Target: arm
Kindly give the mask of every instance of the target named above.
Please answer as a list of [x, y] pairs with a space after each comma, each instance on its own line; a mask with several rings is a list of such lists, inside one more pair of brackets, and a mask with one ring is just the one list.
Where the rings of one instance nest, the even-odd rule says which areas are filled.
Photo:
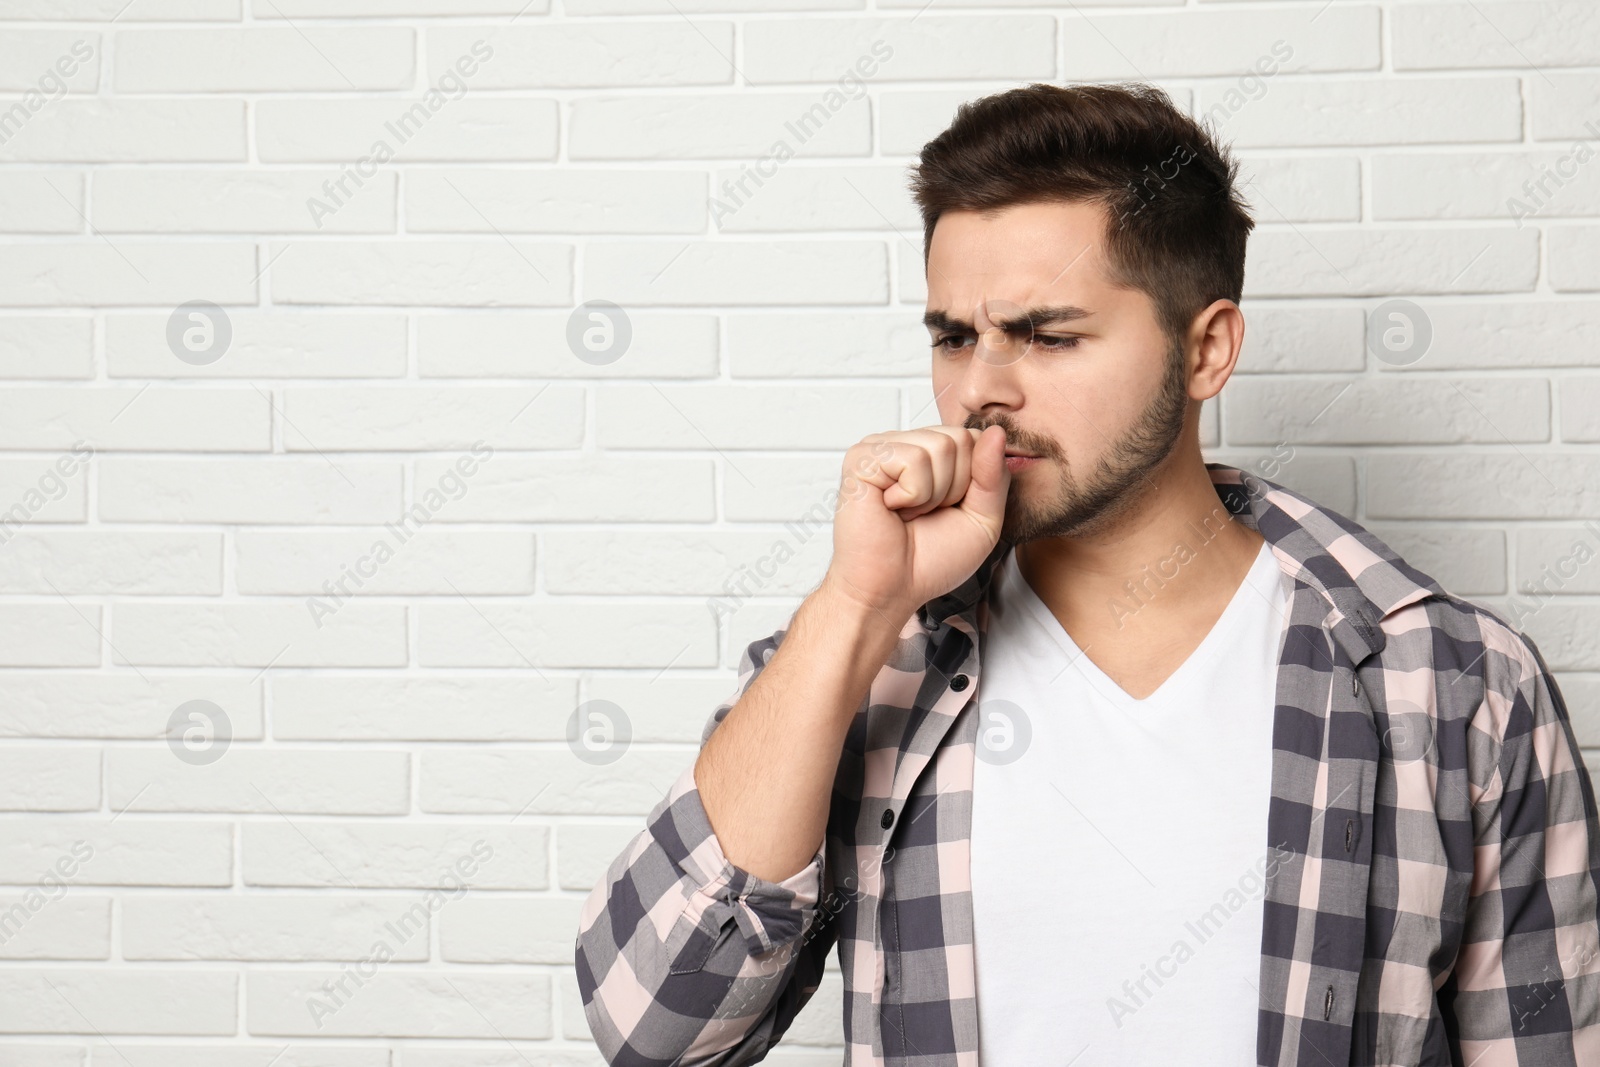
[[831, 918], [842, 905], [827, 883], [825, 829], [845, 736], [917, 606], [957, 587], [998, 543], [1010, 475], [1003, 461], [1004, 430], [938, 426], [868, 436], [846, 452], [834, 524], [834, 554], [822, 583], [776, 635], [749, 644], [741, 661], [739, 686], [705, 726], [700, 755], [649, 817], [649, 825], [613, 864], [584, 904], [575, 958], [586, 1015], [608, 1064], [731, 1065], [756, 1062], [777, 1042], [816, 988], [837, 930]]
[[1466, 756], [1473, 793], [1475, 863], [1460, 950], [1451, 980], [1452, 1046], [1457, 1063], [1583, 1063], [1593, 1061], [1600, 1046], [1600, 827], [1594, 793], [1561, 695], [1533, 641], [1505, 626], [1485, 621], [1485, 699], [1469, 730]]
[[575, 959], [586, 1017], [608, 1064], [730, 1065], [756, 1062], [777, 1042], [818, 986], [838, 929], [831, 920], [838, 907], [826, 878], [824, 829], [844, 736], [898, 635], [880, 620], [875, 626], [833, 599], [826, 581], [776, 634], [749, 643], [742, 656], [738, 686], [706, 722], [700, 758], [684, 771], [584, 903]]

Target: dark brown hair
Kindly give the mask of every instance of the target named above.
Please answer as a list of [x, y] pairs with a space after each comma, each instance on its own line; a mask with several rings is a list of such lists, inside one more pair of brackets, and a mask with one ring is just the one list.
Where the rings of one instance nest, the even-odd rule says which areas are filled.
[[1148, 84], [1058, 86], [1036, 83], [962, 103], [949, 127], [925, 145], [911, 173], [911, 190], [923, 216], [925, 266], [936, 221], [947, 210], [984, 211], [1039, 201], [1099, 202], [1107, 211], [1107, 258], [1115, 284], [1145, 292], [1153, 301], [1162, 329], [1180, 346], [1195, 315], [1217, 299], [1241, 300], [1247, 237], [1254, 224], [1235, 185], [1239, 165], [1207, 129], [1176, 108], [1163, 90]]

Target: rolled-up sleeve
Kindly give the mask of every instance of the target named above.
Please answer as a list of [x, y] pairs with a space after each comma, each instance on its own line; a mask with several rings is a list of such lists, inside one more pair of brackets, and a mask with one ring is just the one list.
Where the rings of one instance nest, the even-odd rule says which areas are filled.
[[[760, 878], [726, 859], [701, 801], [691, 760], [584, 901], [575, 949], [575, 965], [586, 1018], [608, 1064], [728, 1065], [755, 1061], [775, 1043], [818, 986], [835, 937], [834, 924], [817, 922], [827, 874], [825, 840], [806, 867], [779, 882]], [[702, 745], [762, 669], [784, 631], [746, 648], [736, 691], [715, 710], [702, 733]]]

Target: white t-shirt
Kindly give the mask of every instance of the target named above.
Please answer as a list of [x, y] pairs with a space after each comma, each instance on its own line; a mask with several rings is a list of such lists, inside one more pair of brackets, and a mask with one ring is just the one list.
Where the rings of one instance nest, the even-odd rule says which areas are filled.
[[1176, 1064], [1229, 1067], [1255, 1063], [1261, 928], [1277, 662], [1287, 605], [1287, 580], [1266, 543], [1210, 633], [1159, 689], [1135, 701], [1085, 656], [1020, 574], [1014, 550], [1006, 556], [993, 586], [979, 697], [979, 748], [974, 777], [971, 854], [981, 1067], [1135, 1067]]

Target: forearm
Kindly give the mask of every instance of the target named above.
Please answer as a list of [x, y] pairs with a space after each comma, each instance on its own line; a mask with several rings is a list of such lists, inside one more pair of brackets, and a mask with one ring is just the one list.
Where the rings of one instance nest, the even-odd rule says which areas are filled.
[[846, 733], [873, 680], [890, 655], [908, 613], [876, 611], [842, 595], [825, 580], [797, 609], [787, 634], [767, 664], [702, 748], [693, 771], [702, 802], [727, 860], [758, 876], [778, 882], [811, 863], [824, 837], [834, 781]]

